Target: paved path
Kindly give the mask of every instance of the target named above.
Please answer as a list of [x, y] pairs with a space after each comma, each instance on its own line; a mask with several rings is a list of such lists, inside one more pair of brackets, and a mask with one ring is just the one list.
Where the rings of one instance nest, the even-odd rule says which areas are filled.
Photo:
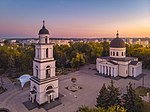
[[[78, 108], [78, 107], [82, 105], [93, 106], [96, 104], [96, 98], [100, 89], [103, 84], [104, 83], [109, 84], [111, 79], [110, 78], [106, 78], [101, 76], [95, 75], [97, 73], [96, 70], [92, 70], [95, 68], [95, 65], [89, 65], [81, 68], [80, 70], [70, 74], [62, 76], [59, 77], [59, 92], [65, 96], [60, 99], [62, 103], [62, 104], [54, 108], [49, 110], [48, 112], [75, 112]], [[5, 107], [11, 110], [11, 112], [28, 112], [27, 108], [21, 103], [24, 102], [28, 100], [29, 92], [29, 87], [24, 88], [23, 90], [16, 86], [12, 85], [12, 83], [8, 83], [11, 84], [8, 86], [7, 84], [8, 91], [0, 95], [0, 107]], [[132, 86], [136, 87], [142, 85], [142, 79], [138, 80], [128, 79], [121, 79], [117, 81], [115, 79], [115, 85], [121, 88], [120, 89], [120, 90], [123, 94], [126, 90], [126, 87], [129, 82], [133, 83], [134, 85]], [[78, 85], [79, 85], [84, 88], [75, 92], [71, 92], [64, 88], [66, 87], [70, 85], [71, 85], [71, 78], [76, 76]], [[143, 72], [147, 74], [144, 78], [145, 80], [145, 85], [149, 87], [150, 87], [150, 71], [144, 70]], [[47, 112], [42, 108], [38, 109], [38, 108], [34, 109], [30, 112]], [[88, 69], [91, 68], [93, 69]]]

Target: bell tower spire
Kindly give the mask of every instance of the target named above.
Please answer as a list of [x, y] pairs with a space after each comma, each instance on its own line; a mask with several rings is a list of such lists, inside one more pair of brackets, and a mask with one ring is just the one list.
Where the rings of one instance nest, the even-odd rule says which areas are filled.
[[45, 20], [43, 20], [43, 27], [41, 28], [45, 28]]

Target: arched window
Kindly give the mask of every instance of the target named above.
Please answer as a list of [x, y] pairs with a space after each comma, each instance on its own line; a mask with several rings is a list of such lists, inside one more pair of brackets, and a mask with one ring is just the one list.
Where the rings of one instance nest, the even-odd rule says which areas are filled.
[[132, 68], [132, 76], [134, 76], [134, 68]]
[[46, 58], [48, 58], [48, 48], [46, 48]]
[[38, 66], [36, 66], [36, 73], [35, 74], [37, 78], [38, 76]]
[[107, 75], [111, 75], [111, 67], [109, 67], [109, 74]]
[[123, 57], [123, 53], [122, 51], [122, 55]]
[[45, 38], [45, 43], [47, 43], [47, 38]]
[[49, 78], [50, 76], [50, 71], [51, 73], [50, 68], [50, 66], [47, 66], [46, 69], [46, 78]]
[[118, 56], [118, 52], [116, 52], [117, 57]]
[[113, 52], [113, 56], [115, 56], [115, 52]]
[[112, 52], [111, 50], [111, 54], [112, 56]]
[[39, 49], [37, 49], [37, 56], [39, 59]]
[[105, 72], [105, 67], [103, 65], [102, 67], [103, 71], [103, 75], [105, 73], [104, 70]]
[[108, 67], [106, 65], [106, 73], [108, 76]]
[[54, 88], [52, 86], [48, 86], [46, 89], [46, 91], [52, 90]]
[[33, 90], [37, 91], [35, 90], [37, 90], [35, 85], [34, 87], [33, 85]]

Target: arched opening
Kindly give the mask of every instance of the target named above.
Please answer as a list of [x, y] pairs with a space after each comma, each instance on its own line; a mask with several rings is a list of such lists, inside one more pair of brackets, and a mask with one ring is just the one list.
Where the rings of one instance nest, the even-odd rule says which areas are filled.
[[46, 89], [46, 91], [54, 90], [53, 89], [53, 87], [52, 86], [48, 86]]
[[117, 57], [118, 56], [118, 52], [116, 52]]
[[48, 58], [48, 48], [46, 48], [46, 58]]
[[132, 76], [134, 76], [134, 68], [132, 66]]
[[122, 55], [123, 57], [123, 53], [122, 51]]
[[37, 58], [39, 58], [39, 49], [37, 47]]
[[113, 52], [113, 56], [115, 56], [115, 52]]
[[38, 66], [36, 66], [36, 73], [35, 74], [37, 78], [38, 76]]
[[47, 36], [45, 39], [45, 43], [47, 43]]
[[52, 86], [48, 86], [46, 89], [47, 100], [49, 104], [51, 101], [54, 101], [54, 91]]
[[103, 74], [105, 74], [105, 67], [103, 65]]
[[33, 86], [33, 90], [37, 91], [35, 90], [37, 90], [36, 86]]
[[106, 75], [108, 75], [108, 67], [106, 65]]
[[111, 67], [109, 67], [109, 74], [107, 75], [111, 75]]
[[32, 91], [30, 91], [30, 100], [33, 104], [36, 100], [37, 89], [36, 86], [33, 86]]
[[50, 76], [50, 71], [51, 73], [50, 68], [50, 66], [47, 66], [46, 69], [46, 78], [49, 78]]

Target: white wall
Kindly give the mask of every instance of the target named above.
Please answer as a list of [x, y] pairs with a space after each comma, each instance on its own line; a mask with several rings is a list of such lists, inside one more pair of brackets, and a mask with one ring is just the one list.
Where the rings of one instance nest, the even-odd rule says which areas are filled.
[[50, 70], [51, 72], [50, 77], [56, 76], [55, 75], [55, 60], [52, 61], [41, 63], [34, 61], [33, 62], [33, 75], [36, 76], [35, 72], [36, 74], [36, 66], [38, 66], [38, 72], [39, 70], [38, 74], [38, 78], [40, 79], [42, 79], [46, 78], [46, 67], [49, 66], [50, 66]]
[[40, 85], [38, 85], [32, 81], [31, 80], [31, 85], [30, 90], [33, 90], [33, 88], [35, 85], [37, 89], [36, 100], [39, 104], [45, 103], [47, 100], [46, 92], [46, 88], [49, 86], [52, 86], [54, 91], [55, 91], [54, 98], [58, 98], [58, 80], [56, 80], [54, 81]]
[[[53, 44], [48, 44], [50, 45], [36, 45], [35, 48], [35, 52], [36, 50], [35, 55], [36, 56], [35, 59], [38, 60], [53, 60], [54, 59], [53, 56]], [[48, 59], [46, 56], [46, 48], [48, 48]], [[38, 56], [38, 49], [39, 51], [39, 59]]]
[[126, 77], [128, 76], [128, 65], [123, 65], [119, 64], [119, 76]]
[[[110, 57], [118, 58], [122, 58], [126, 57], [126, 48], [111, 48], [110, 46]], [[113, 55], [113, 51], [115, 54], [116, 55]], [[118, 51], [118, 55], [117, 57], [117, 53]], [[123, 51], [123, 55], [122, 57], [122, 53]], [[111, 54], [111, 52], [112, 52], [112, 53]]]
[[[136, 65], [129, 65], [129, 76], [131, 76], [136, 77], [142, 73], [142, 63], [140, 62]], [[132, 68], [134, 68], [134, 74], [132, 74]]]

